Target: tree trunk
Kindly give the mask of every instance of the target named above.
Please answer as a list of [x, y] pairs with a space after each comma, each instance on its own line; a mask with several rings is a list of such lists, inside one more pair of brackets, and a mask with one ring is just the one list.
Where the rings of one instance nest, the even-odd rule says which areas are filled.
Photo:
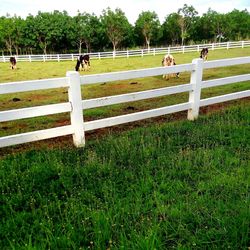
[[86, 42], [85, 41], [87, 52], [88, 54], [90, 50], [90, 44]]
[[47, 53], [47, 43], [45, 41], [44, 46], [43, 50], [45, 56]]
[[8, 41], [7, 39], [5, 42], [8, 52], [9, 50], [10, 55], [12, 55], [12, 44], [11, 40]]
[[113, 51], [115, 54], [116, 50], [116, 43], [114, 42], [112, 42], [113, 46]]
[[184, 38], [185, 40], [184, 35], [184, 28], [182, 28], [181, 31], [181, 38], [182, 42], [181, 44], [183, 47], [184, 43]]
[[20, 53], [18, 52], [19, 50], [18, 46], [14, 46], [16, 52], [16, 56], [17, 55]]
[[148, 52], [150, 51], [150, 38], [149, 40], [146, 36], [146, 41]]
[[80, 56], [82, 49], [82, 45], [81, 47], [82, 43], [80, 40], [79, 45], [79, 54]]

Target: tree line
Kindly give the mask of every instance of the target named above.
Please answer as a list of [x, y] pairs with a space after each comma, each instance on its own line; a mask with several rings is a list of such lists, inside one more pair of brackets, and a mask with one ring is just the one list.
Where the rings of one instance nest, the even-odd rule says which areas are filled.
[[229, 13], [223, 14], [217, 12], [209, 8], [207, 12], [200, 16], [193, 6], [185, 5], [176, 12], [166, 15], [164, 22], [161, 24], [157, 14], [153, 11], [142, 11], [139, 15], [134, 25], [130, 24], [124, 12], [119, 8], [112, 10], [109, 8], [103, 10], [100, 16], [78, 11], [77, 15], [72, 17], [66, 11], [40, 12], [35, 16], [29, 15], [24, 19], [15, 15], [12, 17], [8, 15], [0, 17], [0, 48], [3, 53], [13, 54], [56, 53], [78, 53], [98, 51], [104, 51], [138, 47], [149, 48], [153, 46], [185, 45], [190, 44], [242, 40], [249, 39], [250, 35], [250, 14], [246, 9], [242, 11], [235, 9]]

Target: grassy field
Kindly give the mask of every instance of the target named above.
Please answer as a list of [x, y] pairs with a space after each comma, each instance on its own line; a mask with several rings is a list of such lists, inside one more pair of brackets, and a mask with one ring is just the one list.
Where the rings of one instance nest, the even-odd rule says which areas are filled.
[[[250, 245], [250, 196], [250, 158], [249, 154], [250, 146], [250, 111], [249, 98], [201, 108], [201, 115], [196, 122], [186, 121], [187, 111], [175, 114], [86, 133], [87, 144], [84, 149], [73, 148], [71, 136], [64, 137], [0, 149], [0, 249], [155, 249], [247, 249]], [[183, 73], [179, 79], [163, 80], [161, 76], [85, 86], [82, 90], [82, 96], [86, 99], [189, 83], [189, 73]], [[49, 78], [65, 76], [67, 70], [73, 70], [76, 62], [59, 62], [33, 63], [19, 62], [17, 71], [11, 71], [8, 64], [0, 63], [0, 83], [24, 80]], [[84, 112], [84, 120], [91, 120], [159, 107], [188, 101], [188, 93], [169, 96], [119, 105], [88, 110]], [[37, 91], [0, 96], [0, 110], [5, 110], [67, 101], [67, 89]], [[161, 66], [161, 56], [139, 58], [91, 60], [91, 72], [80, 74], [88, 74], [154, 67]], [[69, 124], [69, 114], [60, 114], [51, 116], [0, 123], [0, 136]], [[249, 65], [242, 65], [204, 71], [204, 80], [249, 73]], [[202, 98], [250, 89], [250, 81], [215, 88], [205, 89], [202, 93]], [[250, 56], [250, 48], [210, 51], [209, 60], [246, 56]], [[175, 54], [177, 64], [188, 63], [199, 56], [198, 53]], [[21, 100], [17, 102], [13, 101], [15, 97]]]
[[[179, 79], [173, 78], [168, 81], [162, 79], [162, 76], [144, 78], [85, 86], [82, 89], [82, 97], [85, 99], [139, 91], [188, 83], [190, 80], [190, 73], [182, 73]], [[25, 80], [51, 78], [65, 76], [67, 70], [74, 70], [75, 62], [69, 61], [59, 62], [19, 62], [17, 71], [10, 70], [8, 63], [0, 63], [0, 69], [1, 73], [0, 78], [0, 83]], [[185, 102], [188, 100], [188, 93], [184, 93], [163, 97], [155, 98], [148, 100], [134, 102], [92, 109], [87, 110], [83, 113], [85, 121], [92, 120], [144, 110]], [[6, 110], [47, 104], [64, 102], [68, 101], [67, 89], [57, 89], [55, 90], [35, 91], [22, 93], [18, 93], [0, 96], [0, 110]], [[162, 54], [157, 56], [139, 57], [115, 59], [91, 60], [91, 72], [81, 72], [81, 74], [89, 74], [155, 67], [161, 66]], [[0, 136], [15, 134], [69, 124], [69, 114], [59, 114], [29, 119], [24, 119], [0, 124]], [[228, 76], [249, 73], [249, 65], [236, 66], [207, 70], [204, 73], [204, 79], [211, 79]], [[250, 89], [250, 82], [244, 82], [225, 86], [202, 90], [202, 98]], [[209, 60], [246, 56], [250, 55], [250, 48], [243, 49], [217, 50], [209, 52]], [[198, 57], [200, 53], [196, 52], [195, 53], [175, 54], [177, 64], [190, 63], [193, 59]], [[19, 97], [20, 101], [15, 102], [14, 99]]]
[[250, 107], [246, 102], [217, 113], [202, 116], [195, 122], [179, 121], [138, 128], [117, 134], [111, 134], [105, 137], [89, 141], [84, 149], [66, 147], [59, 149], [30, 150], [26, 152], [5, 157], [0, 162], [0, 239], [0, 249], [147, 249], [247, 249], [250, 245], [249, 234], [250, 210], [249, 188], [250, 178], [249, 157], [250, 143]]

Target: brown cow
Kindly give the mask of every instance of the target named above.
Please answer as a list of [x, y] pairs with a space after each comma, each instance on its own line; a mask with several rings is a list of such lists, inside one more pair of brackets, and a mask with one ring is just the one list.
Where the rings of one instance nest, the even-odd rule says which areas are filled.
[[207, 60], [208, 50], [208, 48], [204, 48], [201, 50], [200, 57], [201, 58], [204, 60]]
[[16, 69], [16, 58], [14, 57], [10, 57], [10, 66], [12, 70], [15, 69]]

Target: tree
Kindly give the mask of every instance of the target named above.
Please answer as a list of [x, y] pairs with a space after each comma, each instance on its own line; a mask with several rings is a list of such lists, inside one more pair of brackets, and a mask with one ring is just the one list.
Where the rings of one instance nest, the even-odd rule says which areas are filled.
[[99, 36], [102, 31], [101, 29], [101, 25], [99, 21], [98, 17], [93, 14], [91, 15], [85, 12], [83, 13], [78, 12], [78, 15], [73, 18], [74, 26], [74, 37], [75, 42], [77, 45], [79, 53], [80, 55], [82, 52], [82, 45], [85, 44], [88, 53], [91, 49], [91, 45], [96, 43]]
[[127, 18], [122, 10], [118, 8], [113, 11], [109, 8], [108, 8], [102, 12], [101, 21], [108, 37], [112, 43], [113, 47], [113, 51], [116, 51], [117, 46], [121, 44], [122, 41], [126, 39], [127, 33], [128, 35], [131, 28], [131, 26], [129, 23]]
[[26, 52], [26, 53], [33, 54], [33, 49], [39, 49], [39, 46], [37, 40], [36, 20], [36, 18], [32, 15], [28, 15], [26, 18], [25, 23], [23, 40], [23, 44], [25, 48]]
[[135, 23], [135, 28], [136, 34], [141, 35], [144, 39], [146, 45], [149, 50], [150, 48], [150, 44], [153, 37], [155, 41], [156, 41], [159, 35], [160, 25], [160, 23], [157, 14], [154, 12], [146, 11], [141, 13]]
[[248, 38], [250, 35], [250, 14], [246, 9], [242, 11], [240, 11], [235, 9], [231, 12], [226, 14], [226, 20], [228, 23], [229, 30], [228, 35], [229, 38], [233, 40], [239, 40]]
[[215, 37], [215, 42], [219, 41], [220, 43], [221, 41], [221, 40], [226, 38], [226, 31], [228, 28], [228, 24], [226, 20], [226, 16], [224, 14], [220, 14], [216, 12], [213, 13], [214, 23], [212, 27], [212, 32], [214, 33]]
[[13, 18], [9, 17], [3, 17], [2, 20], [2, 27], [3, 27], [1, 32], [2, 38], [2, 40], [10, 54], [11, 56], [12, 54], [12, 50], [14, 46], [14, 38], [13, 40], [15, 27], [14, 25]]
[[14, 16], [13, 21], [14, 26], [13, 35], [13, 47], [15, 48], [16, 54], [17, 56], [19, 53], [19, 49], [20, 51], [23, 46], [24, 37], [25, 21], [20, 17]]
[[44, 54], [47, 54], [47, 48], [51, 42], [49, 34], [51, 29], [50, 26], [51, 22], [50, 18], [51, 14], [47, 12], [41, 12], [39, 11], [37, 16], [35, 18], [35, 23], [34, 21], [35, 28], [35, 32], [36, 38], [38, 41], [39, 46], [43, 51]]
[[54, 11], [50, 16], [50, 23], [51, 21], [49, 32], [49, 40], [50, 38], [49, 48], [53, 51], [57, 51], [57, 52], [65, 50], [67, 50], [70, 43], [68, 42], [67, 38], [67, 34], [69, 27], [70, 20], [71, 18], [66, 11], [61, 12], [59, 11]]
[[3, 53], [4, 50], [4, 46], [5, 48], [4, 43], [4, 31], [5, 27], [4, 22], [5, 17], [0, 17], [0, 49], [1, 47]]
[[180, 27], [178, 23], [179, 18], [179, 14], [175, 13], [170, 13], [165, 19], [161, 27], [162, 31], [162, 41], [166, 43], [174, 45], [179, 43], [179, 40], [181, 36], [181, 31]]
[[184, 41], [189, 37], [189, 33], [188, 33], [191, 26], [194, 21], [194, 18], [198, 13], [193, 6], [189, 6], [186, 4], [184, 4], [183, 8], [181, 8], [178, 10], [179, 18], [178, 22], [181, 29], [181, 34], [182, 46], [184, 45]]
[[57, 51], [62, 49], [66, 47], [67, 45], [67, 39], [66, 41], [67, 34], [67, 29], [69, 25], [70, 21], [69, 22], [69, 17], [66, 11], [61, 12], [57, 11], [52, 12], [54, 13], [42, 12], [38, 12], [38, 14], [34, 19], [34, 31], [40, 47], [43, 51], [44, 54], [47, 54], [47, 50], [50, 49], [54, 51]]
[[200, 17], [199, 17], [198, 21], [193, 29], [192, 36], [194, 40], [199, 42], [202, 41], [207, 41], [205, 42], [211, 41], [209, 42], [213, 41], [215, 36], [213, 32], [213, 28], [214, 24], [215, 21], [210, 14], [211, 13], [211, 9], [209, 9], [207, 13], [205, 13]]

